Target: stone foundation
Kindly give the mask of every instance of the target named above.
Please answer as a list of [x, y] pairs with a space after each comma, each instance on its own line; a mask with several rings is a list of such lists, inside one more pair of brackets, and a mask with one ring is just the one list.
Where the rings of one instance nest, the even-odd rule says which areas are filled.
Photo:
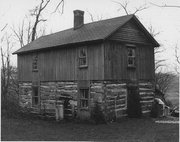
[[69, 97], [73, 100], [69, 102], [72, 103], [77, 106], [77, 83], [75, 82], [42, 82], [40, 83], [39, 92], [39, 104], [37, 107], [33, 107], [32, 104], [32, 83], [20, 83], [19, 85], [20, 99], [19, 97], [20, 106], [23, 107], [31, 108], [32, 110], [33, 111], [37, 111], [38, 113], [45, 114], [43, 113], [49, 114], [53, 116], [55, 116], [55, 109], [57, 100], [59, 103], [60, 97], [62, 97], [64, 95], [67, 97]]
[[142, 113], [144, 114], [149, 113], [150, 113], [152, 106], [152, 104], [154, 100], [154, 88], [152, 83], [148, 82], [143, 82], [139, 83], [139, 94], [141, 99], [140, 103], [141, 102]]
[[127, 104], [127, 88], [126, 83], [116, 82], [105, 82], [105, 88], [106, 104], [105, 102], [107, 117], [108, 119], [112, 119], [116, 118], [115, 119], [120, 117], [128, 115], [126, 114]]
[[[122, 82], [108, 81], [91, 81], [89, 88], [90, 92], [89, 109], [82, 112], [82, 116], [85, 115], [90, 117], [90, 112], [93, 108], [95, 105], [95, 101], [96, 103], [97, 101], [100, 106], [103, 113], [107, 120], [110, 120], [118, 118], [125, 116], [127, 116], [127, 95], [128, 97], [127, 90], [127, 84]], [[57, 102], [59, 103], [62, 97], [67, 97], [71, 98], [70, 104], [75, 106], [76, 111], [77, 110], [78, 94], [78, 82], [74, 82], [70, 81], [72, 82], [41, 82], [39, 88], [39, 97], [40, 95], [39, 101], [40, 99], [38, 108], [39, 109], [39, 113], [44, 114], [46, 113], [52, 115], [50, 116], [55, 116], [55, 110]], [[150, 112], [154, 99], [154, 95], [153, 84], [149, 82], [141, 82], [137, 85], [139, 85], [139, 94], [141, 99], [140, 103], [141, 103], [142, 112], [143, 114], [148, 113]], [[38, 109], [36, 108], [32, 107], [32, 83], [26, 82], [22, 83], [19, 83], [19, 92], [20, 106], [28, 108]]]
[[19, 103], [21, 107], [31, 108], [32, 106], [32, 83], [19, 83]]

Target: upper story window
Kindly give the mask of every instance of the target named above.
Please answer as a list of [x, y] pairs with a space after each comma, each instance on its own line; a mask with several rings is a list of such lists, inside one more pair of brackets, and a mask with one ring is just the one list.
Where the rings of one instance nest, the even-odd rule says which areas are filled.
[[79, 54], [79, 67], [87, 67], [87, 48], [85, 47], [81, 48], [80, 47]]
[[32, 71], [38, 71], [38, 55], [36, 54], [33, 55], [32, 67]]
[[135, 47], [133, 46], [127, 46], [127, 57], [128, 63], [128, 67], [135, 67]]

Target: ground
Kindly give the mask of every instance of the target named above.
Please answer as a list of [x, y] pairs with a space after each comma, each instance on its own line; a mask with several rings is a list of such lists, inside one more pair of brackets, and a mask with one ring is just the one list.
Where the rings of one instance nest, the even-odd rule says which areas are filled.
[[150, 118], [140, 118], [142, 119], [129, 118], [123, 119], [118, 122], [114, 122], [106, 124], [101, 124], [97, 125], [93, 124], [81, 124], [73, 122], [63, 122], [65, 123], [59, 122], [43, 120], [35, 119], [9, 118], [3, 117], [1, 119], [1, 140], [8, 141], [34, 141], [32, 140], [39, 141], [70, 141], [107, 141], [136, 142], [179, 142], [179, 124], [171, 124], [155, 123], [155, 120]]

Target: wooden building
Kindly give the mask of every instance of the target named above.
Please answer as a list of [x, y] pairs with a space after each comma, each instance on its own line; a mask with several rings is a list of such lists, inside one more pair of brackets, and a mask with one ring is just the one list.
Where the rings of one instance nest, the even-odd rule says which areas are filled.
[[[20, 97], [20, 103], [22, 107], [30, 107], [34, 112], [55, 114], [56, 101], [60, 101], [67, 102], [76, 109], [77, 107], [77, 117], [84, 118], [90, 118], [92, 109], [97, 101], [99, 105], [100, 105], [104, 115], [108, 118], [112, 117], [112, 116], [117, 118], [128, 114], [128, 107], [137, 108], [136, 103], [130, 103], [138, 99], [143, 114], [150, 112], [150, 111], [154, 97], [154, 78], [155, 74], [154, 69], [154, 48], [160, 46], [157, 42], [148, 32], [136, 17], [135, 15], [130, 15], [84, 24], [84, 12], [79, 10], [74, 10], [74, 27], [63, 31], [41, 37], [14, 52], [18, 57], [18, 73]], [[133, 113], [137, 113], [135, 109]]]

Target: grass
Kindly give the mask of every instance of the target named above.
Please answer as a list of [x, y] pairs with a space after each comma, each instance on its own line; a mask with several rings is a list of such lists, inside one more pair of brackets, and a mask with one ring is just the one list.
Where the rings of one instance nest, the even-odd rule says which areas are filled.
[[33, 119], [11, 118], [1, 117], [1, 140], [6, 141], [42, 141], [40, 140], [47, 141], [109, 141], [132, 142], [178, 142], [179, 138], [179, 128], [178, 124], [159, 124], [155, 123], [152, 119], [148, 118], [136, 119], [125, 119], [120, 121], [107, 124], [96, 125], [90, 124], [79, 124], [71, 122], [67, 122], [63, 123], [52, 121]]

